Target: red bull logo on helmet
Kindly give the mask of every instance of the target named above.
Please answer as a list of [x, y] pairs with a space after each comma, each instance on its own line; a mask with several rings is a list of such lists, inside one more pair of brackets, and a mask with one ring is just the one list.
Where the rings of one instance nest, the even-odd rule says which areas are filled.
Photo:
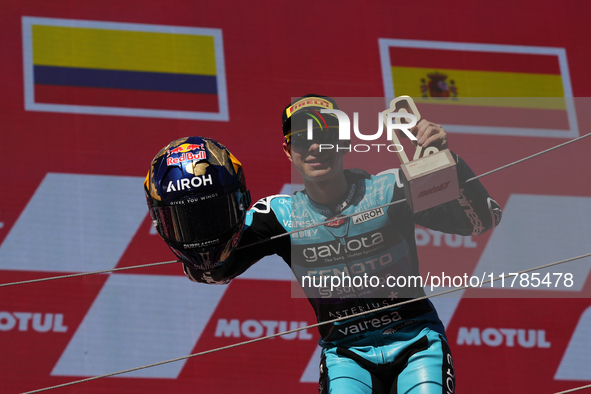
[[[206, 159], [206, 153], [204, 149], [204, 144], [183, 144], [175, 148], [167, 151], [167, 165], [177, 164], [184, 161], [201, 160]], [[177, 157], [170, 157], [176, 154], [181, 154]]]

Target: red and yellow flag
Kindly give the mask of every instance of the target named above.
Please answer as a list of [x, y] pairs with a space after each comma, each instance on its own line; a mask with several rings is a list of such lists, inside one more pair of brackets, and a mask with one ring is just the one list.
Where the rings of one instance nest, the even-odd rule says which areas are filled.
[[414, 46], [412, 40], [383, 40], [382, 55], [387, 54], [390, 60], [385, 62], [384, 78], [386, 85], [386, 94], [393, 96], [408, 95], [414, 98], [422, 115], [439, 123], [462, 126], [472, 126], [484, 133], [488, 129], [492, 134], [503, 133], [498, 130], [534, 129], [570, 132], [569, 111], [565, 97], [570, 97], [570, 83], [564, 69], [566, 58], [561, 56], [560, 48], [545, 48], [528, 50], [529, 47], [496, 46], [484, 44], [443, 43], [439, 49], [434, 41], [429, 45], [418, 40]]

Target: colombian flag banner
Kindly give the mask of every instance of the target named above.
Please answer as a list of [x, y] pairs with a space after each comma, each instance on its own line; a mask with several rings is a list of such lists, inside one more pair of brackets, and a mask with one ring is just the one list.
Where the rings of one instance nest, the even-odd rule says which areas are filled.
[[531, 47], [504, 45], [453, 43], [425, 41], [380, 39], [380, 50], [385, 92], [386, 97], [405, 95], [413, 97], [422, 116], [443, 124], [451, 131], [485, 134], [542, 136], [571, 138], [578, 136], [578, 131], [565, 51], [561, 48]]
[[195, 119], [228, 120], [227, 101], [221, 29], [211, 29], [44, 18], [23, 17], [23, 50], [25, 85], [25, 105], [27, 110]]

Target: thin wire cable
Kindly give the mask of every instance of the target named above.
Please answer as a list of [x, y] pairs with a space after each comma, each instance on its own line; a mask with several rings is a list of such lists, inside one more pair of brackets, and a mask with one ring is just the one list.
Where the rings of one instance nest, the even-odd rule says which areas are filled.
[[553, 394], [565, 394], [569, 393], [586, 389], [591, 388], [591, 384], [589, 385], [582, 386], [567, 390], [555, 393]]
[[591, 132], [582, 136], [578, 137], [574, 139], [550, 148], [527, 157], [508, 164], [493, 170], [487, 172], [469, 179], [464, 182], [467, 183], [474, 180], [491, 174], [502, 170], [520, 163], [531, 159], [554, 150], [565, 146], [588, 137], [591, 136]]
[[237, 250], [250, 247], [259, 244], [263, 243], [279, 238], [283, 237], [309, 229], [320, 226], [339, 220], [344, 219], [366, 212], [371, 211], [404, 202], [406, 199], [404, 198], [399, 200], [381, 205], [373, 207], [369, 209], [351, 214], [345, 215], [341, 215], [337, 217], [327, 220], [323, 222], [308, 226], [297, 230], [293, 230], [285, 233], [283, 233], [258, 241], [237, 248]]
[[585, 386], [575, 387], [575, 388], [559, 392], [560, 393], [553, 393], [556, 394], [562, 394], [573, 393], [576, 391], [588, 389], [591, 389], [591, 384], [589, 384]]
[[[385, 306], [368, 311], [358, 313], [329, 320], [287, 331], [258, 338], [229, 345], [168, 360], [102, 375], [92, 377], [26, 392], [22, 394], [32, 394], [99, 379], [123, 374], [161, 365], [191, 358], [207, 354], [230, 349], [236, 347], [242, 346], [261, 341], [296, 332], [313, 328], [347, 319], [358, 317], [367, 314], [389, 309], [419, 301], [479, 286], [464, 286], [433, 294], [424, 296], [390, 305]], [[542, 269], [584, 258], [591, 257], [591, 253], [578, 256], [517, 272], [518, 275], [532, 271]], [[502, 279], [502, 276], [482, 282], [480, 285], [490, 283]]]
[[[352, 214], [340, 216], [336, 218], [330, 219], [324, 222], [288, 232], [269, 237], [269, 238], [238, 247], [237, 250], [243, 249], [302, 231], [323, 225], [338, 220], [351, 217], [358, 214], [369, 211], [390, 206], [404, 202], [406, 198], [374, 207], [370, 209]], [[19, 284], [24, 284], [40, 282], [50, 280], [97, 274], [114, 272], [118, 271], [167, 264], [176, 262], [180, 262], [180, 260], [148, 264], [114, 269], [59, 276], [23, 281], [0, 284], [0, 287], [4, 287]], [[471, 178], [462, 183], [462, 185], [472, 181], [523, 162], [585, 138], [591, 136], [591, 132], [587, 134], [545, 150], [508, 164], [477, 176]]]
[[37, 279], [14, 282], [0, 284], [0, 287], [5, 287], [14, 285], [34, 283], [52, 280], [69, 278], [90, 275], [96, 274], [109, 273], [126, 270], [133, 269], [162, 265], [174, 263], [179, 263], [181, 260], [174, 260], [176, 261], [171, 261], [152, 263], [140, 265], [117, 268], [105, 270], [87, 272], [57, 276], [41, 278]]
[[[406, 197], [405, 198], [381, 205], [362, 211], [347, 215], [342, 215], [317, 224], [312, 225], [288, 232], [276, 235], [263, 240], [257, 241], [250, 244], [238, 247], [237, 250], [250, 247], [256, 245], [299, 232], [339, 220], [351, 217], [365, 212], [390, 206], [406, 201]], [[591, 136], [591, 132], [587, 134], [537, 153], [495, 169], [474, 177], [470, 178], [463, 182], [460, 186], [475, 180], [502, 170], [534, 158], [541, 155]]]

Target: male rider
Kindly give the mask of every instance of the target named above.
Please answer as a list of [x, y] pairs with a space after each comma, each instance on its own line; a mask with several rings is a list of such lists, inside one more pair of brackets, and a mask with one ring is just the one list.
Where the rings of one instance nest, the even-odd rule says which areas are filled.
[[[303, 178], [305, 190], [289, 196], [272, 196], [259, 200], [247, 213], [244, 231], [232, 256], [212, 269], [184, 260], [186, 276], [195, 281], [210, 283], [226, 283], [266, 255], [278, 254], [289, 264], [300, 282], [305, 277], [320, 278], [327, 275], [345, 275], [353, 277], [369, 273], [383, 282], [389, 276], [418, 275], [418, 259], [414, 235], [415, 223], [439, 231], [464, 235], [477, 235], [496, 226], [500, 220], [500, 209], [478, 180], [461, 185], [460, 199], [414, 214], [406, 203], [375, 208], [378, 200], [382, 204], [403, 199], [404, 193], [395, 169], [374, 176], [360, 170], [344, 170], [342, 160], [348, 149], [319, 149], [322, 143], [338, 143], [338, 122], [335, 116], [320, 112], [325, 108], [339, 109], [334, 99], [317, 95], [307, 95], [293, 102], [283, 110], [283, 150]], [[322, 353], [319, 388], [320, 393], [454, 393], [455, 371], [444, 328], [431, 302], [423, 300], [383, 310], [379, 308], [424, 295], [422, 287], [410, 286], [394, 289], [382, 286], [368, 287], [343, 286], [336, 289], [310, 286], [304, 288], [320, 322], [343, 318], [339, 321], [320, 326]], [[447, 149], [447, 135], [441, 126], [422, 119], [412, 130], [421, 146]], [[475, 175], [465, 162], [454, 153], [460, 184]], [[311, 118], [313, 125], [313, 138], [308, 140], [306, 126]], [[367, 216], [358, 216], [373, 209], [371, 219]], [[180, 215], [182, 221], [191, 222], [191, 218]], [[305, 231], [312, 224], [316, 232]], [[297, 230], [289, 236], [276, 236]]]

